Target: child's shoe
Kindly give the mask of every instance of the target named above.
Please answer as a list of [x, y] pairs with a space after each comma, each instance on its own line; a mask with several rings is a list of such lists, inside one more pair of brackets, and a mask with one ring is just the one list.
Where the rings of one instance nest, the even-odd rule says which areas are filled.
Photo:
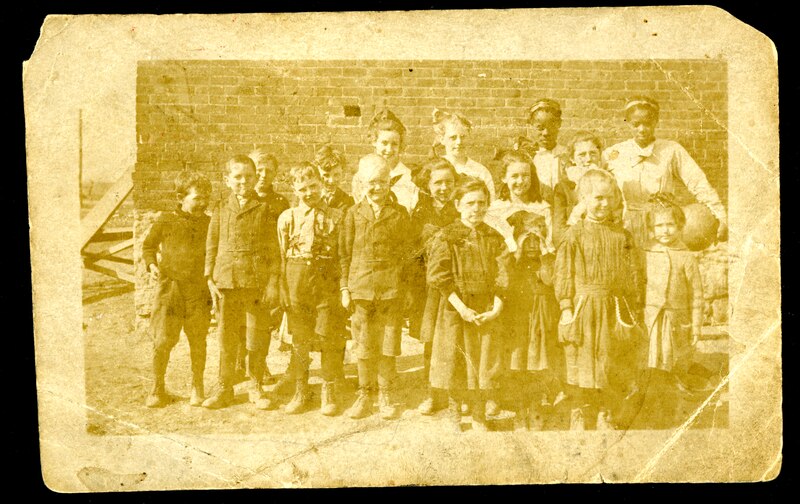
[[360, 388], [358, 391], [358, 396], [353, 406], [348, 411], [348, 416], [352, 419], [360, 419], [368, 417], [372, 414], [372, 402], [370, 395], [366, 389]]
[[487, 416], [485, 407], [486, 403], [480, 401], [472, 405], [471, 409], [472, 413], [472, 426], [474, 431], [481, 432], [485, 432], [489, 431], [486, 418]]
[[441, 410], [448, 408], [448, 398], [443, 394], [442, 390], [431, 388], [429, 390], [429, 395], [418, 408], [418, 411], [423, 415], [430, 416]]
[[522, 407], [516, 411], [514, 419], [514, 429], [519, 431], [523, 430], [527, 430], [529, 427], [529, 413], [527, 408]]
[[606, 411], [600, 411], [597, 417], [596, 430], [606, 430], [604, 431], [613, 430], [617, 430], [611, 419], [610, 413]]
[[169, 401], [169, 397], [165, 389], [164, 382], [163, 377], [156, 377], [152, 390], [146, 399], [146, 406], [149, 408], [161, 408], [167, 405]]
[[397, 418], [399, 413], [399, 409], [393, 401], [392, 395], [388, 389], [381, 389], [379, 392], [379, 403], [380, 415], [382, 419], [389, 420]]
[[272, 402], [264, 391], [260, 380], [251, 380], [250, 388], [248, 391], [249, 401], [255, 405], [256, 409], [263, 410], [267, 410], [272, 409], [273, 405]]
[[202, 402], [202, 407], [210, 409], [218, 409], [230, 406], [234, 400], [234, 392], [232, 388], [224, 388], [226, 389], [221, 389], [209, 398]]
[[485, 402], [485, 415], [489, 417], [493, 417], [499, 415], [500, 411], [499, 405], [494, 400], [490, 399]]
[[544, 409], [539, 405], [533, 405], [530, 410], [529, 421], [529, 431], [542, 431], [544, 428]]
[[322, 384], [321, 399], [321, 413], [326, 416], [335, 416], [338, 412], [338, 402], [336, 392], [336, 387], [335, 382], [326, 382]]
[[456, 433], [462, 433], [461, 419], [462, 419], [459, 402], [450, 399], [448, 403], [447, 412], [447, 418]]
[[147, 397], [146, 402], [146, 406], [149, 408], [162, 408], [166, 406], [169, 402], [169, 398], [167, 394], [162, 390], [158, 391], [154, 391]]
[[298, 414], [304, 412], [308, 403], [307, 384], [307, 380], [296, 380], [295, 392], [290, 402], [285, 406], [285, 414]]
[[570, 421], [570, 431], [585, 431], [585, 426], [584, 417], [582, 408], [575, 408], [571, 410]]
[[202, 406], [204, 399], [204, 391], [203, 386], [193, 386], [191, 392], [189, 404], [194, 407], [198, 407]]

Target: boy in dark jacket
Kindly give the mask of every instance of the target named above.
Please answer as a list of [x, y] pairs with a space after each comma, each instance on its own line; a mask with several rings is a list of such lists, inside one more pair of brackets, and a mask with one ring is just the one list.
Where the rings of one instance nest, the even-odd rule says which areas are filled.
[[353, 419], [364, 418], [372, 413], [372, 392], [377, 381], [380, 389], [379, 400], [381, 416], [385, 419], [395, 418], [399, 412], [391, 393], [396, 374], [395, 361], [401, 350], [402, 306], [406, 294], [404, 276], [407, 272], [412, 242], [410, 219], [407, 211], [390, 197], [390, 178], [385, 159], [375, 154], [370, 154], [361, 160], [359, 171], [363, 176], [364, 198], [347, 211], [340, 234], [339, 251], [341, 266], [341, 295], [343, 308], [353, 311], [351, 326], [358, 359], [359, 391], [357, 400], [348, 415]]
[[278, 305], [278, 278], [280, 267], [276, 220], [254, 190], [257, 178], [255, 165], [249, 157], [237, 154], [227, 162], [225, 180], [232, 193], [217, 204], [212, 216], [207, 238], [205, 272], [209, 289], [215, 304], [218, 308], [220, 349], [219, 391], [203, 403], [204, 407], [215, 409], [228, 406], [233, 402], [236, 360], [240, 332], [243, 328], [246, 332], [247, 362], [250, 379], [249, 399], [260, 409], [270, 409], [271, 403], [262, 388], [265, 359], [269, 347], [270, 309]]
[[[203, 376], [206, 358], [206, 340], [210, 319], [211, 300], [203, 274], [205, 255], [205, 241], [209, 220], [205, 213], [211, 192], [211, 184], [205, 176], [194, 172], [181, 172], [175, 181], [179, 207], [172, 212], [161, 214], [154, 223], [143, 243], [142, 254], [148, 272], [158, 283], [151, 321], [154, 340], [153, 358], [152, 362], [154, 379], [153, 389], [146, 400], [146, 405], [152, 408], [166, 406], [169, 397], [165, 389], [165, 375], [171, 351], [178, 341], [182, 328], [186, 334], [190, 350], [192, 375], [191, 406], [200, 406], [204, 398]], [[161, 260], [156, 257], [160, 246]]]

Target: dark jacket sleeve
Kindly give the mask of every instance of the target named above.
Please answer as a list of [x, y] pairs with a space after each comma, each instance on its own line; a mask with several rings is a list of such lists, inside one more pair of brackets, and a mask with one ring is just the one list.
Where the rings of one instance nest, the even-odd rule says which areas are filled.
[[644, 267], [645, 261], [641, 249], [637, 247], [630, 232], [625, 229], [626, 247], [629, 256], [630, 282], [627, 297], [632, 309], [638, 310], [644, 307], [644, 300], [646, 284], [645, 279], [646, 275]]
[[344, 289], [348, 287], [349, 274], [352, 256], [354, 233], [354, 212], [355, 206], [348, 208], [339, 230], [338, 251], [341, 274], [340, 281], [340, 288]]
[[163, 239], [164, 216], [159, 215], [152, 225], [143, 242], [142, 247], [142, 258], [148, 271], [151, 264], [157, 264], [157, 254], [159, 246]]
[[554, 190], [553, 219], [552, 225], [553, 229], [552, 235], [554, 246], [558, 247], [568, 227], [567, 222], [570, 216], [571, 208], [569, 190], [565, 182], [558, 183]]
[[575, 266], [578, 244], [576, 234], [571, 229], [565, 236], [558, 248], [554, 268], [554, 279], [553, 283], [556, 297], [562, 310], [569, 308], [573, 308], [573, 300], [575, 296]]
[[452, 256], [449, 244], [442, 231], [432, 238], [430, 249], [430, 254], [427, 265], [427, 273], [426, 278], [429, 285], [440, 291], [444, 299], [448, 298], [450, 294], [456, 291], [452, 268]]
[[204, 274], [207, 278], [213, 277], [214, 270], [218, 253], [219, 243], [220, 211], [220, 206], [219, 204], [214, 207], [209, 225], [206, 243], [206, 250]]

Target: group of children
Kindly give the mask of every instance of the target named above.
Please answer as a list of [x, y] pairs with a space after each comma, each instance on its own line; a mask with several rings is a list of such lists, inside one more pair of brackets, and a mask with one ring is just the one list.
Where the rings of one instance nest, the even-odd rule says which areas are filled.
[[[634, 138], [603, 151], [598, 137], [588, 132], [577, 133], [569, 150], [557, 143], [562, 111], [556, 102], [541, 99], [530, 110], [531, 139], [519, 138], [512, 149], [497, 153], [499, 186], [488, 168], [468, 157], [471, 124], [463, 115], [434, 110], [434, 135], [446, 152], [415, 168], [400, 162], [407, 130], [392, 112], [384, 109], [370, 123], [370, 141], [375, 151], [360, 159], [350, 195], [339, 186], [346, 166], [343, 155], [326, 145], [313, 160], [292, 167], [289, 176], [297, 203], [292, 207], [270, 187], [278, 162], [262, 150], [229, 159], [223, 178], [231, 193], [206, 213], [212, 186], [202, 174], [182, 173], [176, 181], [179, 209], [159, 217], [143, 243], [143, 260], [158, 285], [152, 317], [154, 385], [146, 406], [159, 407], [169, 402], [163, 381], [169, 355], [183, 327], [189, 341], [192, 364], [192, 405], [219, 409], [233, 404], [237, 369], [246, 367], [250, 400], [259, 410], [276, 408], [275, 398], [263, 390], [270, 336], [285, 312], [293, 351], [284, 379], [294, 380], [295, 393], [283, 410], [290, 415], [309, 409], [308, 374], [310, 352], [321, 351], [321, 413], [336, 416], [344, 406], [338, 392], [347, 340], [357, 361], [358, 395], [346, 414], [355, 419], [368, 417], [376, 407], [382, 418], [393, 419], [401, 412], [396, 366], [403, 330], [424, 344], [424, 371], [430, 389], [417, 410], [427, 416], [444, 409], [460, 430], [462, 415], [470, 414], [474, 428], [483, 429], [504, 410], [514, 410], [517, 427], [537, 430], [563, 422], [572, 429], [609, 429], [631, 423], [630, 401], [640, 394], [644, 380], [659, 379], [677, 395], [702, 324], [702, 288], [696, 258], [680, 241], [684, 215], [671, 196], [677, 178], [718, 216], [722, 239], [725, 212], [705, 176], [678, 143], [654, 139], [659, 107], [650, 99], [634, 99], [626, 105], [626, 119], [634, 128]], [[218, 391], [204, 398], [205, 341], [211, 311], [217, 311], [220, 365]], [[661, 405], [668, 417], [675, 403], [666, 393]]]

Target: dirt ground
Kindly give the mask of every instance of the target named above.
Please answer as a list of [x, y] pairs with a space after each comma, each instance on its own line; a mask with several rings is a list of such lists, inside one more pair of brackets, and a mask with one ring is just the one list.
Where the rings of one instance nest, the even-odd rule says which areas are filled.
[[[304, 414], [290, 416], [283, 413], [283, 406], [289, 401], [291, 393], [277, 397], [281, 406], [275, 411], [257, 411], [247, 402], [246, 382], [236, 386], [236, 405], [215, 411], [188, 406], [190, 379], [188, 346], [184, 336], [172, 352], [166, 379], [168, 391], [175, 396], [172, 403], [161, 409], [148, 409], [143, 405], [151, 384], [150, 367], [151, 343], [148, 334], [137, 334], [134, 330], [133, 292], [130, 284], [87, 271], [84, 276], [84, 314], [86, 385], [87, 402], [92, 410], [87, 419], [87, 432], [98, 435], [133, 435], [150, 433], [219, 434], [254, 434], [289, 435], [293, 433], [349, 429], [356, 422], [343, 415], [332, 418], [322, 416], [319, 411], [319, 355], [313, 357], [311, 372], [313, 407]], [[402, 344], [402, 357], [398, 358], [399, 394], [405, 408], [399, 421], [417, 422], [429, 429], [449, 429], [448, 422], [440, 416], [424, 417], [415, 410], [422, 400], [425, 388], [422, 372], [422, 346], [415, 340], [404, 336]], [[696, 359], [705, 373], [710, 388], [716, 387], [722, 377], [728, 374], [727, 338], [709, 330], [709, 336], [700, 342]], [[727, 392], [723, 391], [712, 400], [712, 406], [696, 418], [693, 428], [726, 427], [728, 422]], [[218, 371], [218, 346], [213, 326], [208, 338], [208, 357], [205, 377], [207, 393], [213, 391]], [[280, 375], [287, 366], [289, 353], [279, 350], [279, 341], [273, 339], [267, 363], [273, 375]], [[346, 386], [342, 395], [345, 408], [354, 402], [357, 380], [355, 366], [348, 352], [346, 359]], [[691, 394], [684, 405], [687, 416], [708, 397], [708, 392]], [[380, 421], [375, 415], [366, 421], [376, 429], [392, 429], [392, 421]], [[505, 415], [491, 425], [493, 430], [509, 430], [513, 425]], [[470, 417], [464, 417], [463, 429], [469, 430]], [[655, 428], [655, 424], [645, 424], [637, 428]], [[553, 415], [567, 417], [568, 410]]]

